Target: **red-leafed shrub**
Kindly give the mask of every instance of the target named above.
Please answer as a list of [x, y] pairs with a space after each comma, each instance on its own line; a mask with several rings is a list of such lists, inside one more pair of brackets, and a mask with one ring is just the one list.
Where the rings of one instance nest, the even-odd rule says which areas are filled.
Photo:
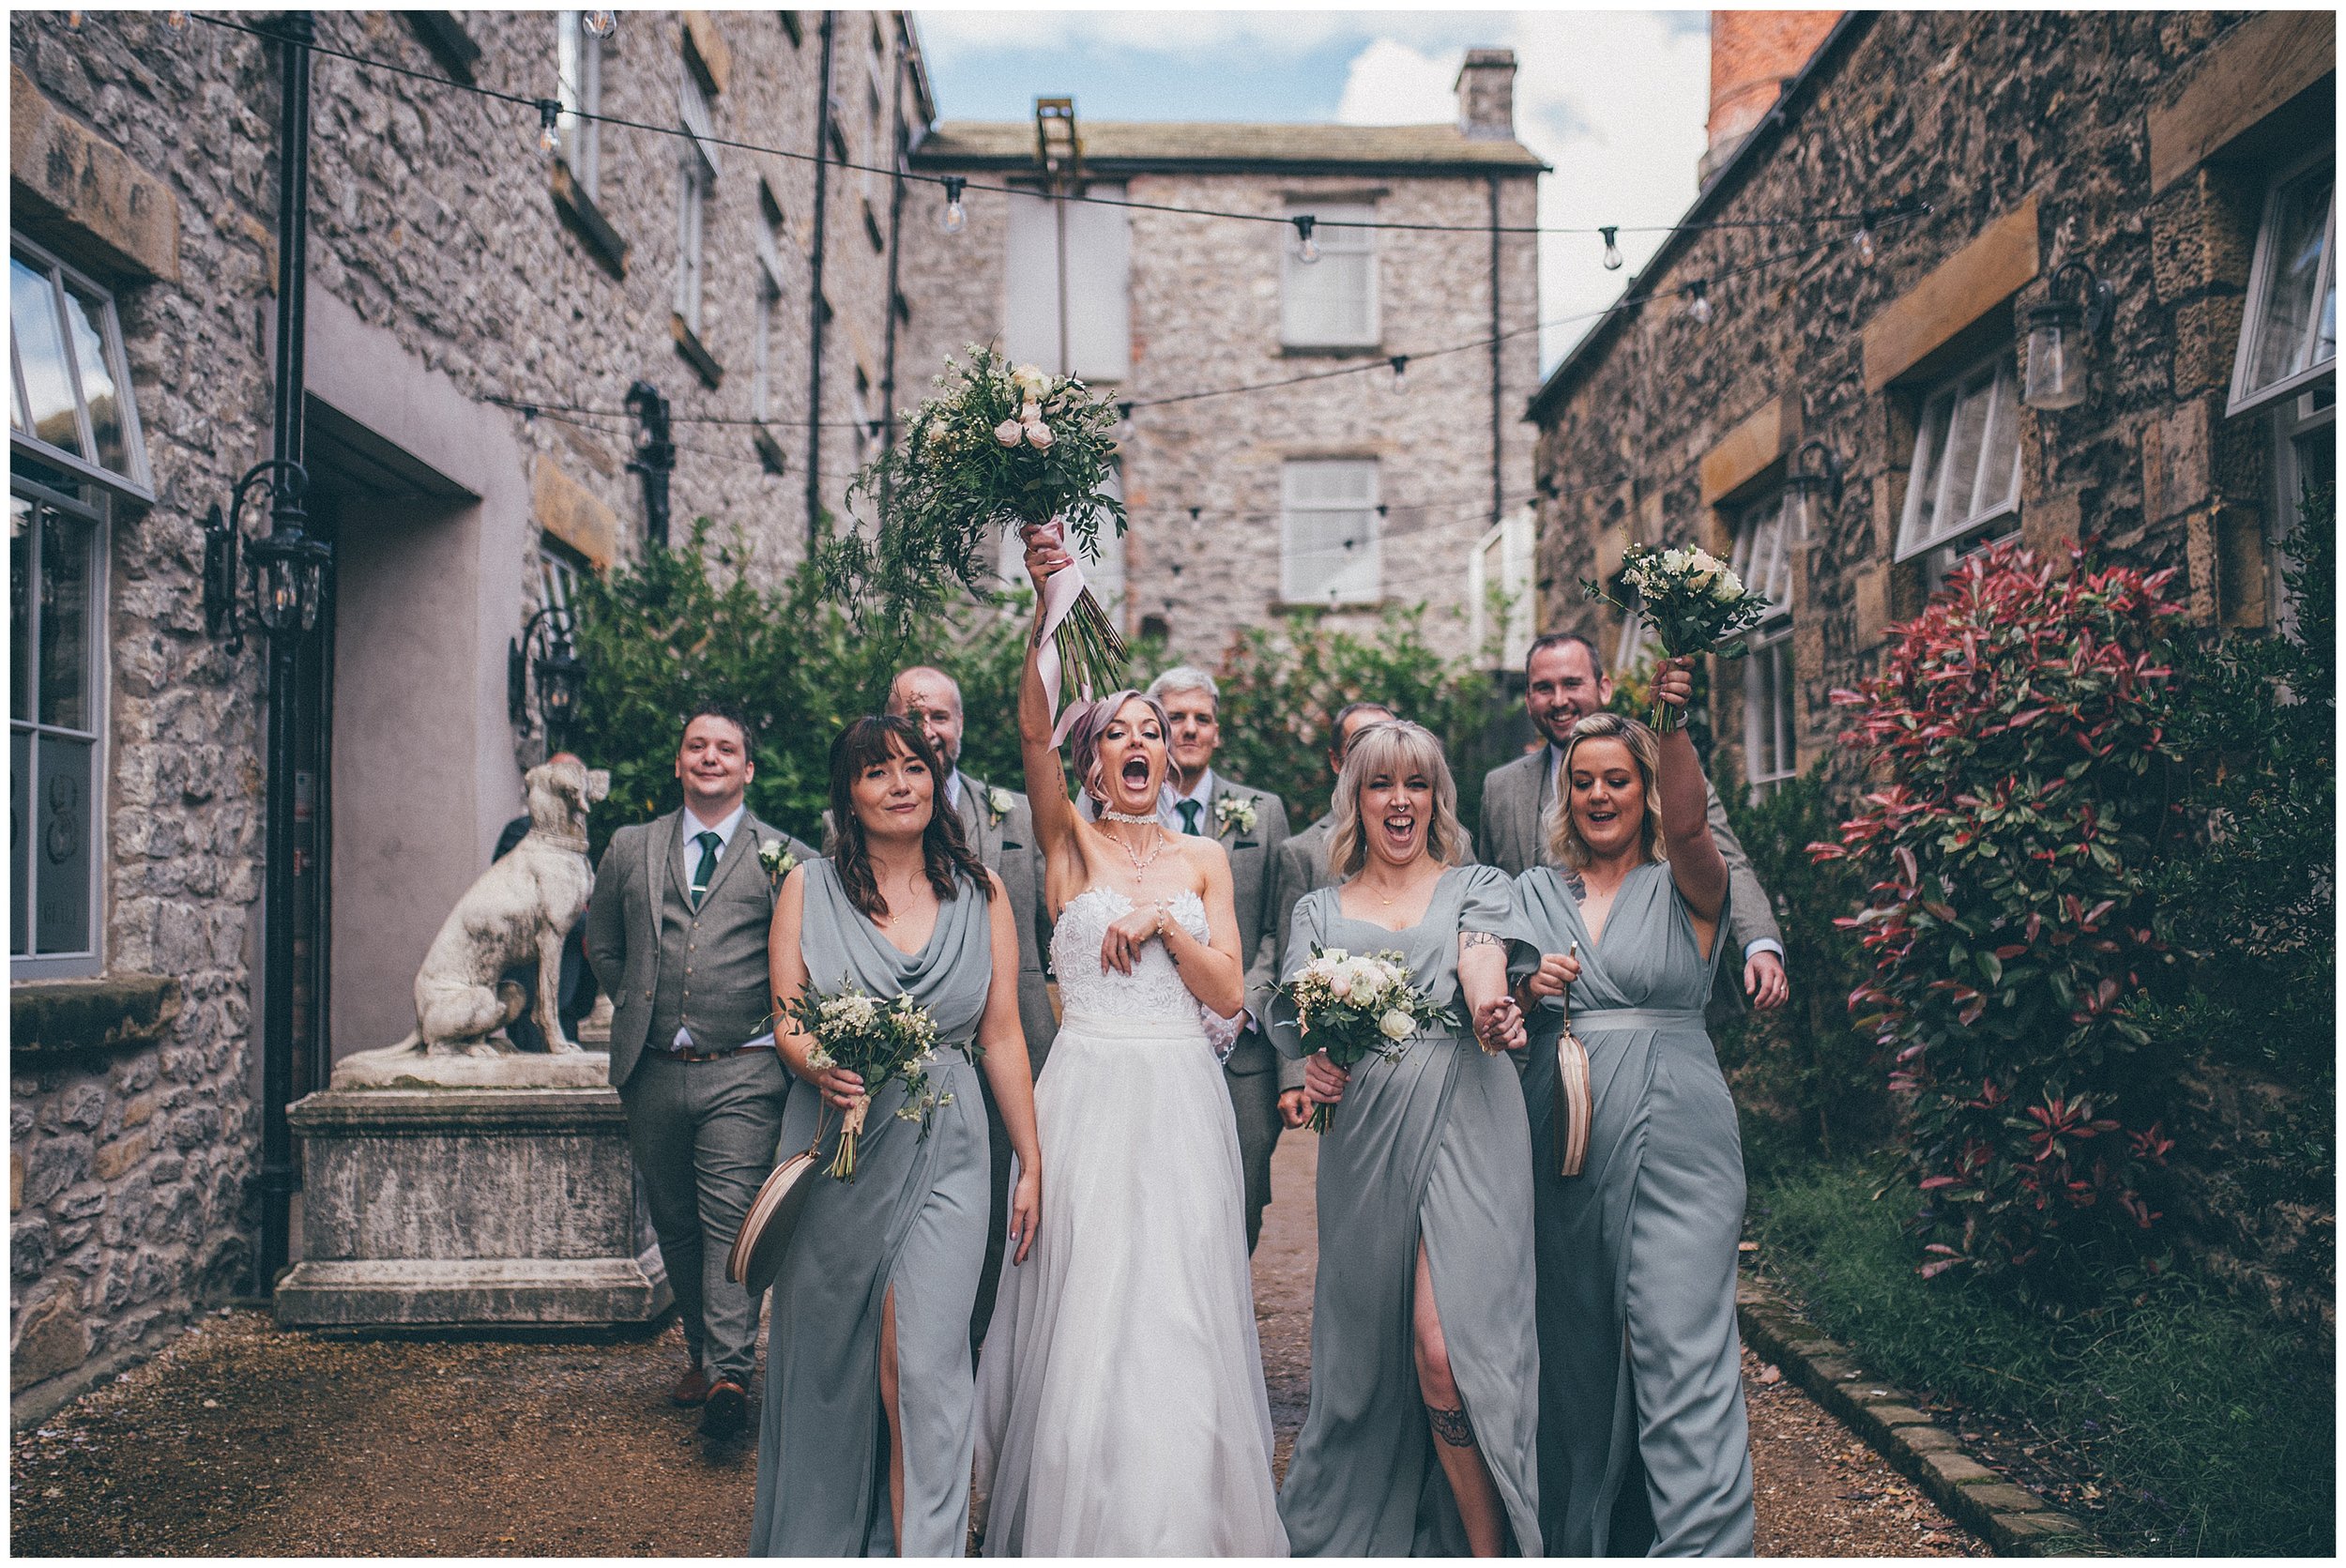
[[2171, 1143], [2160, 1127], [2162, 1066], [2137, 1012], [2173, 971], [2152, 880], [2157, 853], [2174, 835], [2171, 635], [2181, 607], [2165, 598], [2171, 573], [2095, 568], [2077, 551], [2066, 573], [2010, 542], [1968, 561], [1917, 618], [1895, 630], [1879, 676], [1833, 698], [1857, 716], [1843, 743], [1866, 748], [1880, 786], [1816, 857], [1853, 859], [1873, 877], [1871, 905], [1850, 920], [1876, 966], [1850, 1004], [1896, 1064], [1890, 1087], [1903, 1107], [1902, 1158], [1922, 1196], [1916, 1223], [1927, 1276], [1957, 1269], [2008, 1278], [2034, 1299], [2056, 1302], [2092, 1272], [2156, 1264], [2159, 1174]]

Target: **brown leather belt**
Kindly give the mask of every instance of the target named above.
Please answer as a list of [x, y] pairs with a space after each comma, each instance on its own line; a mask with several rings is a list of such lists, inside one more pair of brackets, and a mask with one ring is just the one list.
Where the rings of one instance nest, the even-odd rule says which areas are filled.
[[671, 1047], [661, 1053], [669, 1058], [690, 1063], [702, 1063], [726, 1059], [746, 1053], [774, 1049], [769, 1043], [760, 1043], [747, 1044], [724, 1050], [709, 1051]]

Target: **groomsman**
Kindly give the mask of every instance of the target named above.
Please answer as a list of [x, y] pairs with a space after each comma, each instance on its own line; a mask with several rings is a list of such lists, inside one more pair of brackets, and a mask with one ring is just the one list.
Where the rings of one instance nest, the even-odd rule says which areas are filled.
[[[1050, 926], [1043, 899], [1044, 875], [1028, 796], [965, 774], [958, 767], [965, 729], [962, 697], [956, 682], [937, 668], [919, 665], [900, 672], [891, 683], [886, 710], [918, 724], [952, 772], [942, 784], [946, 804], [958, 813], [967, 839], [986, 866], [1001, 876], [1015, 920], [1018, 936], [1018, 1006], [1031, 1069], [1040, 1073], [1058, 1028], [1043, 967]], [[970, 1330], [973, 1351], [983, 1339], [995, 1300], [1006, 1238], [1012, 1149], [991, 1089], [980, 1073], [989, 1129], [992, 1185], [987, 1243]]]
[[[1172, 831], [1217, 839], [1229, 853], [1240, 952], [1248, 962], [1247, 995], [1256, 996], [1276, 978], [1272, 968], [1277, 936], [1266, 921], [1271, 874], [1288, 831], [1284, 806], [1276, 797], [1217, 775], [1211, 762], [1219, 745], [1218, 689], [1211, 676], [1200, 668], [1183, 665], [1159, 675], [1148, 691], [1165, 706], [1170, 725], [1168, 776], [1160, 796], [1159, 818]], [[1251, 1251], [1258, 1239], [1262, 1210], [1271, 1199], [1270, 1165], [1279, 1131], [1280, 1059], [1252, 1009], [1224, 1069], [1236, 1119], [1244, 1177], [1247, 1241]]]
[[715, 1439], [737, 1437], [744, 1428], [759, 1306], [744, 1288], [725, 1279], [725, 1262], [752, 1198], [773, 1167], [788, 1074], [771, 1040], [768, 942], [780, 871], [766, 861], [785, 853], [810, 860], [815, 851], [750, 814], [744, 793], [754, 774], [747, 723], [737, 711], [710, 704], [688, 717], [674, 769], [684, 792], [680, 810], [616, 831], [598, 867], [586, 917], [586, 951], [597, 978], [615, 1000], [608, 1071], [625, 1106], [630, 1136], [690, 1352], [690, 1363], [671, 1394], [675, 1404], [703, 1406], [701, 1433]]
[[[1533, 642], [1527, 659], [1527, 708], [1545, 743], [1538, 750], [1491, 770], [1485, 779], [1478, 839], [1487, 859], [1515, 876], [1545, 860], [1546, 815], [1555, 799], [1561, 747], [1579, 717], [1605, 709], [1614, 693], [1610, 677], [1602, 672], [1593, 644], [1572, 633], [1550, 633]], [[1720, 799], [1706, 781], [1711, 833], [1729, 867], [1730, 882], [1729, 938], [1744, 958], [1743, 991], [1761, 1010], [1779, 1007], [1790, 996], [1781, 936], [1768, 899], [1729, 826]]]
[[[1269, 1007], [1268, 983], [1274, 983], [1287, 970], [1293, 909], [1303, 894], [1333, 883], [1327, 856], [1334, 815], [1333, 809], [1287, 839], [1279, 850], [1268, 921], [1272, 961], [1262, 989], [1256, 990], [1250, 975], [1250, 990], [1259, 1010]], [[1370, 701], [1356, 701], [1337, 710], [1326, 757], [1332, 776], [1339, 776], [1352, 738], [1366, 725], [1397, 718], [1387, 706]], [[1312, 1109], [1303, 1090], [1303, 1062], [1281, 1058], [1278, 1111], [1287, 1129], [1301, 1129]]]

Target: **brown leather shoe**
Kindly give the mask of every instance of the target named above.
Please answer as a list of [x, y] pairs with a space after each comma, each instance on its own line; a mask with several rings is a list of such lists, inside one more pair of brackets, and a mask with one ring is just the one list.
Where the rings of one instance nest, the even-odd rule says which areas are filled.
[[703, 1405], [710, 1392], [710, 1383], [701, 1364], [696, 1362], [689, 1366], [677, 1382], [670, 1395], [671, 1403], [681, 1408]]
[[699, 1430], [701, 1437], [715, 1439], [737, 1438], [745, 1428], [747, 1405], [745, 1388], [730, 1379], [719, 1379], [709, 1386]]

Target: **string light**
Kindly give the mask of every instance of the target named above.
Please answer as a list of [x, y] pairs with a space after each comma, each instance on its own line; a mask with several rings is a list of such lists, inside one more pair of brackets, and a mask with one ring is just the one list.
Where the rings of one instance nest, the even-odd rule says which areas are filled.
[[84, 13], [79, 10], [68, 10], [66, 14], [66, 25], [69, 31], [79, 33], [82, 28]]
[[1603, 266], [1609, 271], [1618, 271], [1624, 264], [1624, 259], [1617, 244], [1618, 226], [1603, 226], [1599, 231], [1604, 239]]
[[189, 14], [184, 10], [166, 10], [163, 14], [163, 20], [166, 25], [175, 31], [184, 31], [189, 23]]
[[598, 38], [608, 38], [616, 32], [617, 19], [615, 10], [590, 10], [584, 13], [584, 25], [588, 33]]
[[1390, 363], [1394, 373], [1390, 386], [1394, 394], [1400, 395], [1406, 391], [1406, 372], [1409, 358], [1405, 355], [1391, 357]]
[[1713, 319], [1714, 312], [1707, 295], [1707, 280], [1695, 280], [1686, 285], [1687, 300], [1683, 312], [1699, 326], [1708, 326]]
[[1295, 253], [1298, 260], [1306, 265], [1316, 264], [1320, 258], [1320, 251], [1314, 236], [1315, 217], [1308, 214], [1297, 214], [1290, 219], [1298, 236], [1298, 244]]
[[541, 153], [551, 156], [556, 152], [560, 145], [560, 127], [561, 106], [557, 99], [542, 99], [536, 101], [541, 123], [537, 144]]
[[959, 235], [967, 228], [967, 214], [962, 200], [962, 193], [967, 181], [961, 176], [945, 176], [943, 182], [946, 203], [941, 221], [942, 230], [949, 235]]
[[1881, 215], [1874, 209], [1867, 208], [1862, 217], [1854, 237], [1854, 242], [1857, 257], [1861, 265], [1871, 266], [1877, 259], [1878, 251], [1873, 231]]

